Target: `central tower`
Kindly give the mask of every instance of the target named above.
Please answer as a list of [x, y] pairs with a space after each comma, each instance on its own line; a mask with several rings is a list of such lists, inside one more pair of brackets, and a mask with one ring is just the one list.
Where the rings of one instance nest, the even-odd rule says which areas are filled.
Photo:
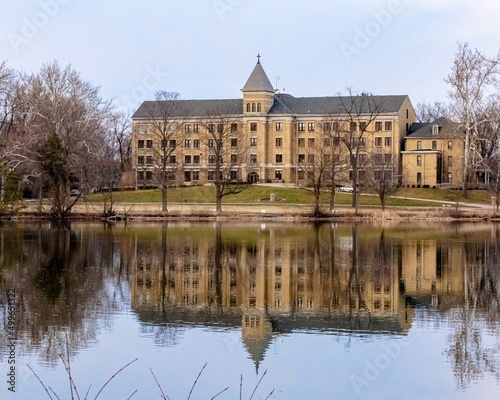
[[243, 92], [243, 114], [248, 115], [260, 115], [268, 113], [274, 102], [274, 95], [275, 91], [260, 62], [260, 55], [257, 55], [258, 61], [249, 78], [241, 91]]

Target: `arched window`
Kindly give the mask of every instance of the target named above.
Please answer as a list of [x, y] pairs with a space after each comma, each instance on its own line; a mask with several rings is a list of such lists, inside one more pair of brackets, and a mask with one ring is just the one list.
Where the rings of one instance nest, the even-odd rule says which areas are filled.
[[257, 112], [261, 112], [261, 103], [258, 103], [257, 106]]
[[256, 110], [256, 104], [254, 103], [252, 103], [252, 112], [255, 112]]
[[250, 103], [247, 103], [246, 108], [246, 112], [250, 112]]

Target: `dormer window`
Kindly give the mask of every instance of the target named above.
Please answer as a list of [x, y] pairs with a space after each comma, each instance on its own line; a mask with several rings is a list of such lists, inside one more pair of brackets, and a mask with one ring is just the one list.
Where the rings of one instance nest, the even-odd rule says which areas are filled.
[[439, 132], [439, 126], [437, 125], [433, 125], [432, 128], [432, 133], [433, 135], [437, 135]]

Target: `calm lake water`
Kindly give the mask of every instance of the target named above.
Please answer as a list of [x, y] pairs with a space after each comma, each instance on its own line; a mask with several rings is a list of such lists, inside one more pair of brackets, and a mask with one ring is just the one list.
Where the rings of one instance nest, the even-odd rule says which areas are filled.
[[251, 223], [131, 223], [0, 224], [0, 399], [50, 399], [38, 378], [44, 383], [53, 399], [71, 399], [69, 380], [63, 362], [70, 361], [71, 374], [82, 400], [91, 384], [88, 399], [94, 399], [102, 385], [121, 368], [137, 358], [107, 385], [98, 399], [126, 400], [137, 390], [132, 399], [162, 399], [154, 375], [170, 400], [186, 400], [199, 372], [206, 366], [196, 383], [191, 399], [210, 399], [226, 387], [230, 388], [216, 399], [239, 399], [242, 381], [242, 399], [249, 400], [256, 387], [253, 399], [318, 400], [351, 399], [497, 399], [500, 388], [500, 225], [489, 224], [383, 225]]

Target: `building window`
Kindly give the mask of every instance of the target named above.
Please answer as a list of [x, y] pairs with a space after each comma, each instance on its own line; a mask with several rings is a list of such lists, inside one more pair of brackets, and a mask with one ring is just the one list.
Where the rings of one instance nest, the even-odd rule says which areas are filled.
[[382, 158], [383, 160], [382, 154], [378, 153], [374, 155], [374, 158], [375, 164], [379, 165], [382, 164]]
[[144, 148], [144, 140], [138, 140], [138, 148], [140, 149]]
[[359, 146], [364, 147], [366, 147], [366, 139], [365, 137], [361, 137], [360, 139], [359, 137]]
[[153, 147], [153, 140], [147, 140], [146, 143], [146, 147], [150, 149], [154, 148]]
[[238, 124], [236, 123], [231, 123], [231, 133], [233, 133], [237, 132], [238, 128]]
[[432, 150], [437, 150], [437, 141], [432, 141]]
[[276, 163], [282, 163], [283, 157], [282, 159], [282, 154], [276, 154]]
[[298, 162], [300, 163], [304, 163], [305, 161], [305, 154], [298, 154]]
[[199, 124], [195, 124], [194, 123], [193, 128], [194, 133], [199, 133]]
[[275, 180], [280, 180], [281, 182], [282, 178], [282, 170], [275, 170]]
[[247, 102], [246, 108], [246, 112], [250, 112], [250, 107], [251, 107], [249, 102], [248, 104]]
[[215, 164], [216, 157], [214, 156], [216, 155], [209, 155], [208, 158], [208, 163], [211, 164]]
[[308, 125], [308, 131], [315, 131], [315, 123], [313, 122], [309, 122]]
[[450, 183], [451, 185], [452, 181], [452, 174], [450, 171], [447, 175], [448, 183]]
[[153, 163], [153, 156], [149, 155], [150, 156], [146, 156], [146, 164], [148, 165], [152, 165]]
[[421, 141], [417, 141], [417, 150], [421, 150], [422, 148], [422, 143]]
[[330, 138], [325, 138], [324, 141], [324, 147], [329, 147], [331, 145], [331, 141]]
[[437, 125], [433, 125], [432, 128], [432, 133], [433, 135], [437, 135], [439, 132], [439, 126]]
[[392, 146], [392, 138], [390, 137], [386, 137], [385, 136], [384, 141], [385, 146], [390, 146], [388, 147]]
[[332, 140], [332, 145], [335, 146], [339, 146], [340, 142], [340, 138], [337, 136], [338, 137], [333, 137]]
[[364, 132], [365, 130], [366, 132], [367, 124], [366, 122], [360, 122], [359, 124], [360, 128], [360, 131]]
[[207, 177], [208, 181], [214, 181], [215, 179], [215, 171], [211, 170], [208, 171], [208, 175]]
[[193, 142], [193, 146], [194, 148], [198, 148], [200, 147], [200, 143], [199, 139], [194, 139]]
[[144, 171], [138, 171], [137, 175], [137, 179], [140, 180], [144, 180]]
[[452, 156], [448, 156], [448, 165], [450, 168], [453, 164], [452, 160]]
[[257, 106], [257, 112], [261, 112], [261, 103], [258, 103]]
[[315, 157], [315, 155], [313, 154], [309, 154], [308, 153], [307, 158], [308, 163], [312, 163], [310, 164], [314, 163]]
[[193, 158], [193, 163], [196, 164], [200, 164], [200, 155], [194, 155]]
[[257, 162], [257, 154], [250, 154], [250, 163], [252, 164], [256, 164]]
[[305, 138], [299, 138], [298, 141], [298, 147], [305, 147]]
[[308, 138], [308, 147], [310, 148], [314, 147], [315, 139], [313, 138]]
[[215, 139], [209, 139], [208, 142], [208, 147], [210, 148], [214, 148], [215, 146]]
[[301, 122], [299, 123], [298, 124], [298, 131], [305, 131], [305, 123]]
[[191, 164], [191, 155], [185, 155], [184, 163], [187, 164]]
[[185, 139], [184, 146], [186, 148], [190, 148], [191, 146], [191, 140], [189, 139]]
[[417, 184], [420, 185], [422, 184], [422, 176], [421, 172], [418, 172], [417, 175]]
[[255, 112], [256, 110], [256, 104], [254, 103], [252, 103], [252, 112]]
[[193, 181], [199, 181], [200, 177], [199, 179], [199, 171], [192, 171], [192, 177]]
[[238, 177], [237, 170], [231, 170], [230, 173], [230, 180], [234, 181], [238, 179]]
[[184, 128], [185, 133], [189, 134], [191, 131], [191, 126], [190, 124], [186, 124], [185, 123]]
[[251, 138], [250, 139], [250, 146], [257, 146], [257, 138], [253, 138], [255, 137]]
[[276, 122], [275, 127], [277, 132], [278, 131], [282, 131], [282, 122]]
[[282, 139], [281, 137], [278, 137], [275, 139], [276, 147], [282, 147]]
[[390, 164], [392, 161], [392, 153], [387, 153], [384, 155], [384, 159], [386, 164]]
[[256, 130], [257, 132], [257, 123], [253, 122], [255, 123], [250, 123], [250, 130], [255, 132]]
[[231, 138], [230, 143], [231, 147], [235, 148], [236, 146], [237, 148], [238, 142], [237, 138]]
[[375, 137], [375, 146], [382, 146], [382, 137]]
[[176, 155], [170, 155], [169, 159], [169, 163], [172, 164], [176, 164]]
[[357, 130], [357, 123], [355, 122], [350, 122], [350, 132], [353, 132]]
[[191, 182], [191, 171], [184, 171], [184, 181], [187, 182]]
[[452, 149], [453, 145], [453, 142], [452, 141], [448, 141], [448, 149]]
[[144, 156], [138, 156], [137, 163], [139, 165], [144, 165]]
[[231, 154], [230, 161], [231, 159], [231, 164], [235, 165], [235, 163], [236, 165], [238, 161], [238, 157], [237, 154]]
[[176, 148], [176, 140], [169, 140], [169, 147], [173, 149]]
[[153, 179], [153, 175], [152, 171], [146, 171], [146, 180], [151, 180]]
[[331, 123], [329, 122], [324, 122], [323, 125], [323, 131], [326, 132], [331, 132]]
[[417, 166], [421, 166], [422, 164], [422, 156], [418, 155], [417, 158]]
[[392, 129], [392, 121], [386, 121], [385, 124], [385, 130], [387, 131], [391, 131]]
[[209, 133], [215, 133], [215, 126], [214, 124], [210, 124], [209, 123], [208, 128]]

